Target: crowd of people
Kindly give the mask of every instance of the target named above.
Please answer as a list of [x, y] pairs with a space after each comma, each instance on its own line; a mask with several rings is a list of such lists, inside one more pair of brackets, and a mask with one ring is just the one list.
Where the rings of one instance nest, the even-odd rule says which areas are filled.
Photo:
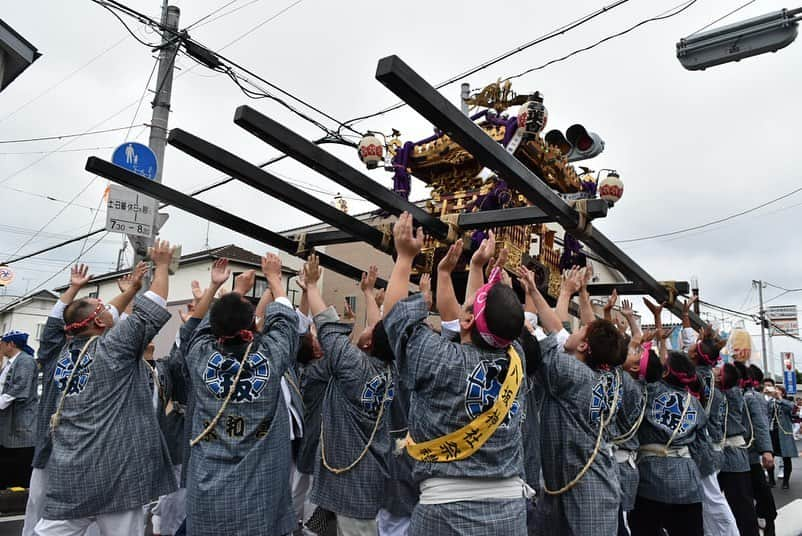
[[[407, 535], [696, 535], [749, 536], [774, 533], [774, 454], [783, 459], [782, 487], [788, 487], [795, 449], [793, 434], [794, 405], [740, 350], [724, 365], [720, 353], [725, 343], [709, 328], [694, 331], [685, 312], [680, 348], [669, 349], [660, 305], [643, 300], [654, 316], [655, 330], [642, 331], [627, 300], [619, 308], [627, 322], [614, 322], [615, 295], [597, 318], [587, 290], [591, 269], [578, 267], [565, 274], [555, 308], [542, 296], [533, 273], [521, 266], [510, 278], [506, 250], [497, 251], [492, 232], [467, 260], [461, 240], [453, 244], [435, 269], [436, 304], [432, 303], [432, 279], [425, 274], [411, 295], [410, 278], [425, 238], [405, 212], [393, 227], [396, 260], [385, 290], [375, 289], [379, 271], [372, 266], [359, 283], [368, 307], [364, 330], [344, 321], [321, 297], [319, 259], [310, 254], [298, 279], [303, 294], [296, 309], [285, 296], [279, 256], [266, 254], [261, 267], [269, 287], [256, 305], [247, 299], [255, 283], [255, 270], [238, 275], [229, 291], [231, 272], [224, 258], [213, 263], [207, 288], [193, 281], [194, 298], [168, 356], [155, 356], [152, 340], [172, 317], [166, 308], [172, 247], [158, 240], [150, 253], [153, 274], [148, 291], [139, 292], [148, 267], [144, 262], [120, 281], [120, 294], [108, 303], [78, 295], [90, 279], [86, 265], [73, 267], [69, 286], [50, 313], [35, 358], [23, 332], [3, 335], [0, 351], [8, 359], [0, 377], [0, 449], [3, 485], [20, 484], [19, 472], [32, 464], [24, 536], [142, 535], [149, 516], [154, 534], [204, 536], [324, 534], [334, 529], [343, 536]], [[451, 274], [465, 257], [469, 276], [463, 304], [458, 302]], [[570, 332], [569, 303], [578, 295], [580, 326]], [[435, 329], [428, 315], [436, 307], [441, 324]], [[43, 374], [41, 397], [37, 393], [38, 370]]]

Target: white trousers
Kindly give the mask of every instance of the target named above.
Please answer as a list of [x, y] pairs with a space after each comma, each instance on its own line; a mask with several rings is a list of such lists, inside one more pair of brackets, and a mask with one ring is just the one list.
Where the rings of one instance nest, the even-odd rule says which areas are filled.
[[703, 518], [704, 532], [705, 536], [739, 536], [739, 532], [734, 517], [727, 501], [720, 489], [717, 477], [717, 472], [713, 474], [701, 479], [701, 486], [703, 493]]
[[85, 536], [93, 523], [97, 524], [100, 536], [140, 536], [144, 534], [145, 523], [143, 509], [140, 507], [126, 511], [108, 514], [102, 514], [88, 518], [65, 520], [53, 520], [41, 519], [37, 524], [35, 530], [36, 536]]
[[337, 517], [337, 530], [338, 536], [376, 536], [377, 532], [377, 524], [375, 519], [366, 520], [358, 519], [342, 516], [338, 514]]
[[24, 523], [21, 536], [35, 536], [34, 528], [42, 517], [44, 506], [46, 487], [47, 489], [47, 474], [45, 469], [41, 469], [33, 468], [29, 486], [29, 493], [26, 506]]
[[[295, 514], [302, 526], [308, 521], [314, 512], [317, 506], [310, 502], [309, 497], [310, 497], [314, 476], [302, 473], [297, 470], [293, 461], [290, 484]], [[313, 536], [316, 534], [303, 526], [303, 532], [304, 536]]]
[[402, 517], [396, 516], [384, 509], [380, 509], [376, 517], [378, 532], [379, 536], [407, 536], [411, 520], [411, 517]]

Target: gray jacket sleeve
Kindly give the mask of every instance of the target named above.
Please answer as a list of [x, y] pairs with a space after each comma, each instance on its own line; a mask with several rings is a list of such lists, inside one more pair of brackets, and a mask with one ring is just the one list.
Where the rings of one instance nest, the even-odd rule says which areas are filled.
[[769, 430], [768, 412], [766, 407], [767, 403], [761, 399], [762, 395], [755, 393], [751, 396], [746, 396], [745, 399], [751, 417], [754, 434], [754, 441], [751, 450], [758, 453], [773, 452], [773, 447]]
[[36, 392], [32, 392], [32, 387], [35, 389], [34, 377], [37, 373], [37, 368], [33, 357], [28, 354], [21, 353], [15, 360], [3, 386], [0, 386], [0, 392], [14, 397], [16, 401], [20, 402], [30, 398], [35, 398]]
[[98, 347], [111, 358], [111, 363], [126, 364], [141, 359], [145, 349], [159, 331], [171, 318], [169, 311], [146, 297], [138, 296], [134, 304], [133, 313], [121, 321], [104, 335], [98, 343]]
[[65, 324], [62, 318], [48, 317], [42, 332], [39, 348], [37, 354], [37, 360], [41, 363], [46, 363], [56, 358], [60, 353], [66, 341], [66, 335], [64, 330]]

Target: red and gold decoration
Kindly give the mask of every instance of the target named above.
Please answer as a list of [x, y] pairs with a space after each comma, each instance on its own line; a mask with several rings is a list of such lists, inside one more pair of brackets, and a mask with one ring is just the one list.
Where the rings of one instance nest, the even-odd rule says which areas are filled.
[[368, 169], [376, 169], [384, 159], [384, 146], [380, 140], [374, 134], [370, 132], [363, 136], [358, 145], [358, 152], [360, 160], [365, 164]]
[[617, 172], [611, 170], [599, 184], [598, 188], [599, 198], [606, 200], [611, 207], [622, 198], [624, 190], [623, 182]]

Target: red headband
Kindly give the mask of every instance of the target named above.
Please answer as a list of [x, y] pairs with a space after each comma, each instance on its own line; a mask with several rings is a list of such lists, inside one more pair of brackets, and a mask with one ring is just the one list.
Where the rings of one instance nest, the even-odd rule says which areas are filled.
[[218, 343], [222, 345], [225, 341], [236, 339], [238, 338], [244, 342], [250, 342], [254, 340], [254, 335], [252, 331], [246, 329], [242, 329], [232, 335], [218, 337]]
[[760, 382], [754, 379], [748, 378], [744, 378], [739, 380], [739, 385], [742, 389], [751, 388], [756, 389], [760, 387]]
[[720, 356], [714, 359], [709, 355], [705, 353], [702, 349], [702, 340], [698, 340], [696, 343], [696, 348], [697, 354], [701, 357], [705, 364], [712, 367], [716, 365], [720, 359]]
[[486, 302], [489, 292], [495, 285], [501, 281], [501, 267], [495, 267], [491, 273], [487, 283], [477, 291], [473, 308], [476, 328], [483, 340], [492, 347], [497, 348], [507, 348], [513, 341], [496, 336], [490, 331], [485, 316]]
[[88, 316], [83, 320], [69, 324], [64, 327], [64, 330], [69, 333], [80, 331], [87, 327], [105, 308], [103, 302], [100, 300], [98, 300], [98, 304], [95, 310]]
[[673, 370], [668, 364], [666, 368], [668, 374], [672, 376], [682, 384], [687, 389], [690, 394], [698, 399], [701, 397], [701, 393], [694, 387], [698, 384], [698, 380], [697, 375]]

